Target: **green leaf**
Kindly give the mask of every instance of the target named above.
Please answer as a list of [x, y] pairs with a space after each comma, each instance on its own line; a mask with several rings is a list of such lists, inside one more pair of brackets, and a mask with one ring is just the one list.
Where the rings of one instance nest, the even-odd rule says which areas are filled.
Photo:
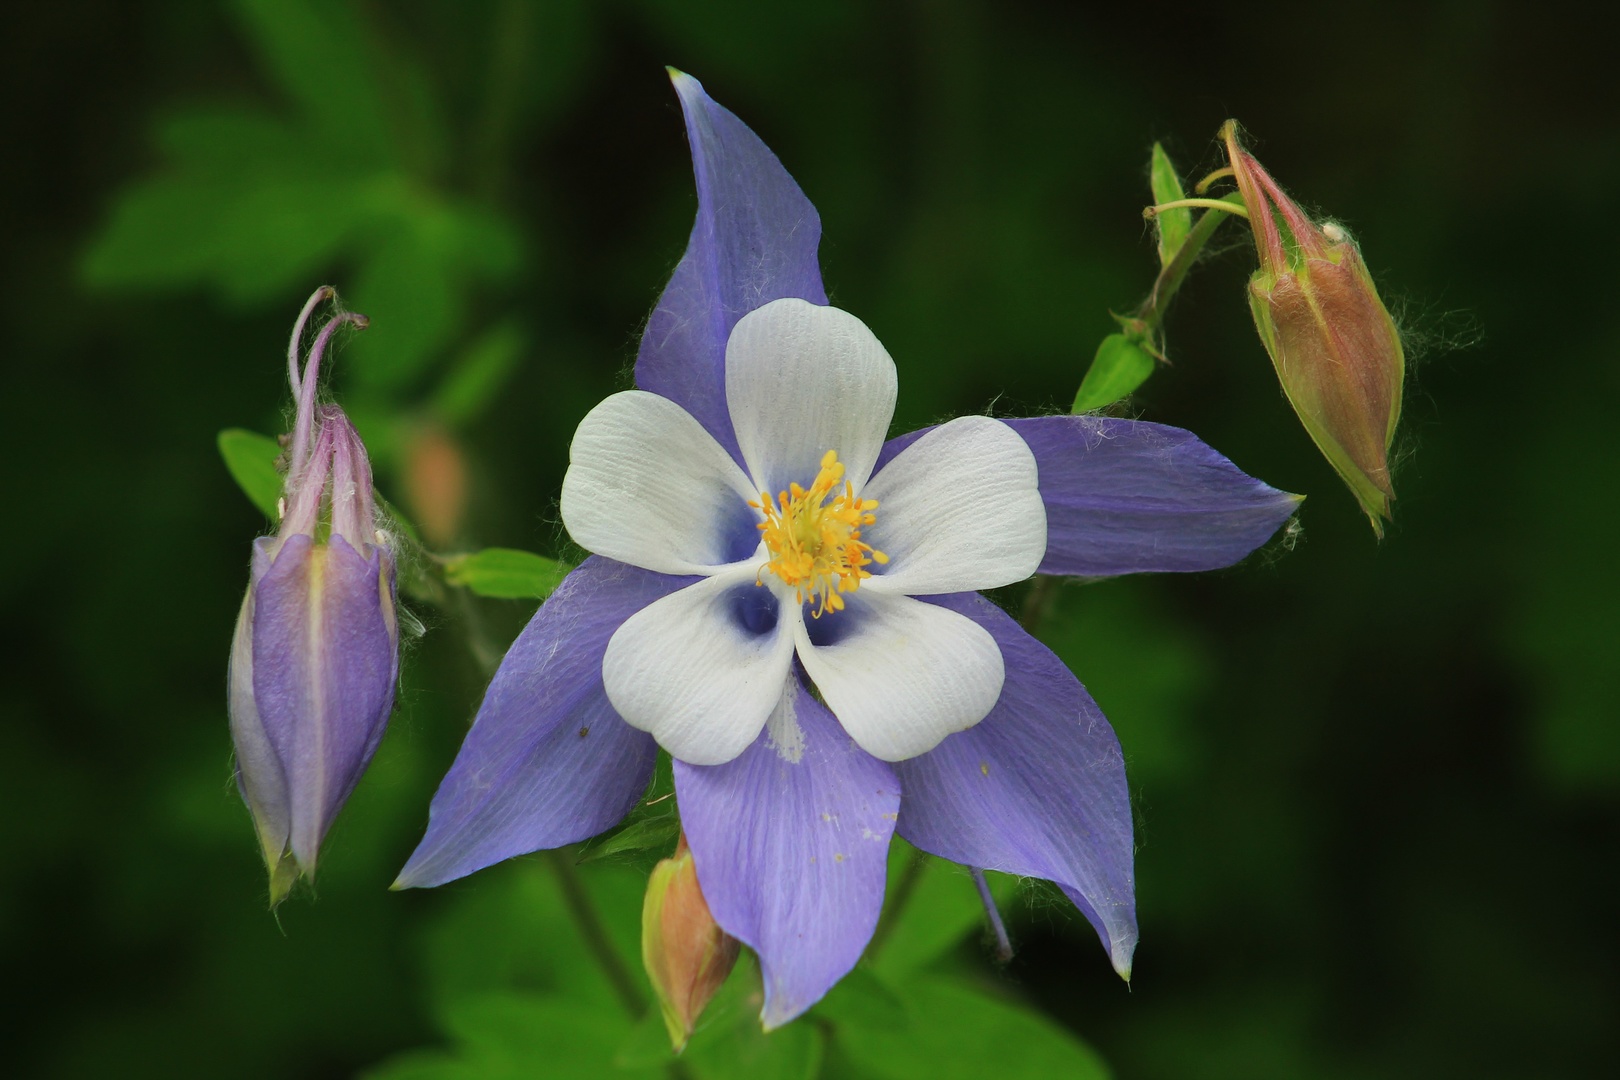
[[521, 550], [501, 548], [488, 548], [475, 553], [453, 557], [446, 562], [446, 576], [451, 584], [466, 588], [481, 596], [502, 599], [545, 599], [571, 569], [559, 561]]
[[963, 982], [939, 977], [921, 976], [908, 979], [904, 991], [911, 1023], [900, 1029], [875, 1025], [839, 1028], [839, 1051], [858, 1064], [862, 1075], [879, 1080], [909, 1080], [925, 1076], [932, 1080], [1051, 1080], [1105, 1080], [1110, 1074], [1100, 1058], [1077, 1038], [1038, 1013], [993, 996]]
[[661, 857], [673, 851], [680, 831], [680, 822], [672, 804], [664, 813], [646, 816], [627, 824], [616, 832], [586, 849], [578, 860], [582, 864], [644, 851], [659, 851]]
[[[1184, 242], [1192, 226], [1191, 208], [1181, 207], [1161, 212], [1156, 217], [1158, 236], [1158, 252], [1162, 265], [1168, 265]], [[1150, 181], [1155, 205], [1184, 199], [1186, 195], [1174, 168], [1161, 144], [1155, 142], [1152, 149], [1150, 172]]]
[[1071, 410], [1072, 414], [1080, 414], [1103, 408], [1121, 400], [1133, 392], [1153, 373], [1156, 363], [1153, 357], [1124, 334], [1114, 333], [1103, 339], [1079, 388]]
[[247, 497], [273, 522], [278, 518], [277, 508], [283, 489], [283, 477], [276, 469], [276, 462], [282, 451], [276, 440], [245, 429], [231, 428], [220, 431], [217, 439], [219, 451], [230, 474]]

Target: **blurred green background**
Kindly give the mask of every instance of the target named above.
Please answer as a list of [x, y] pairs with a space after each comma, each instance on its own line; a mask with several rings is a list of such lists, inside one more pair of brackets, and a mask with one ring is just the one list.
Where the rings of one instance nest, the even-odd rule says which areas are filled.
[[[1222, 164], [1213, 133], [1235, 115], [1267, 168], [1304, 203], [1347, 222], [1420, 355], [1408, 386], [1395, 526], [1381, 546], [1282, 400], [1242, 296], [1253, 253], [1239, 230], [1185, 288], [1168, 325], [1172, 360], [1135, 398], [1135, 415], [1185, 426], [1274, 486], [1308, 494], [1300, 534], [1223, 573], [1066, 587], [1043, 634], [1094, 692], [1122, 736], [1137, 810], [1141, 944], [1130, 989], [1114, 978], [1088, 925], [1037, 887], [1009, 906], [1018, 959], [997, 972], [971, 928], [931, 963], [1045, 1010], [1126, 1077], [1582, 1077], [1620, 1052], [1620, 946], [1614, 903], [1620, 836], [1620, 627], [1617, 277], [1603, 200], [1620, 186], [1620, 128], [1609, 47], [1579, 4], [1267, 5], [1175, 14], [1141, 5], [938, 3], [339, 3], [82, 1], [5, 7], [0, 24], [8, 514], [0, 585], [9, 631], [0, 690], [0, 961], [5, 1071], [24, 1076], [348, 1077], [408, 1050], [478, 1040], [461, 1003], [484, 991], [589, 1000], [606, 992], [570, 942], [544, 862], [524, 859], [434, 892], [384, 891], [416, 840], [486, 675], [464, 627], [498, 647], [533, 606], [495, 600], [425, 609], [388, 739], [324, 848], [320, 888], [266, 914], [260, 857], [230, 776], [223, 665], [261, 516], [235, 489], [214, 448], [221, 427], [284, 430], [286, 330], [314, 285], [331, 282], [373, 325], [338, 352], [333, 385], [372, 446], [383, 492], [450, 548], [494, 544], [558, 553], [557, 492], [574, 424], [598, 398], [627, 384], [639, 327], [683, 247], [695, 204], [680, 114], [662, 65], [688, 70], [771, 144], [823, 214], [828, 291], [871, 325], [901, 366], [900, 431], [958, 412], [1064, 409], [1098, 341], [1153, 280], [1145, 163], [1156, 138], [1192, 177]], [[632, 958], [642, 867], [594, 866], [585, 873]], [[520, 1023], [536, 1049], [499, 1075], [549, 1075], [544, 1024]]]

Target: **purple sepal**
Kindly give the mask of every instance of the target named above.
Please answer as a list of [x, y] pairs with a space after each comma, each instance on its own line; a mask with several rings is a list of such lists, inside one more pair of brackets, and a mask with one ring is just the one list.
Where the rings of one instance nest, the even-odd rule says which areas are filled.
[[[760, 1019], [768, 1031], [793, 1019], [819, 1000], [859, 959], [876, 926], [883, 900], [887, 853], [900, 803], [900, 790], [892, 768], [856, 747], [832, 715], [794, 678], [791, 699], [801, 740], [780, 738], [779, 712], [766, 732], [738, 758], [719, 766], [695, 766], [675, 761], [674, 774], [682, 822], [705, 899], [718, 925], [758, 953], [766, 992]], [[778, 743], [802, 748], [797, 762], [785, 757]]]
[[[1002, 420], [1022, 436], [1036, 457], [1040, 490], [1047, 514], [1048, 548], [1038, 573], [1063, 576], [1104, 577], [1143, 572], [1205, 571], [1230, 566], [1264, 543], [1296, 510], [1303, 497], [1277, 490], [1247, 475], [1191, 433], [1168, 425], [1090, 416], [1058, 415]], [[929, 429], [925, 428], [887, 441], [878, 459], [875, 472]]]
[[675, 401], [693, 415], [735, 457], [740, 457], [725, 397], [724, 353], [729, 334], [741, 316], [773, 300], [794, 296], [820, 305], [828, 303], [816, 256], [821, 232], [819, 214], [768, 147], [732, 113], [710, 99], [696, 79], [672, 70], [671, 77], [684, 111], [698, 194], [698, 211], [687, 248], [650, 317], [639, 347], [635, 375], [637, 386]]
[[374, 545], [363, 555], [337, 534], [320, 546], [306, 533], [278, 541], [267, 537], [257, 542], [251, 616], [252, 692], [254, 713], [265, 742], [238, 741], [244, 793], [276, 792], [275, 772], [263, 751], [268, 747], [279, 766], [286, 803], [287, 844], [304, 874], [313, 874], [320, 842], [378, 747], [392, 706], [397, 673], [397, 647], [391, 623], [394, 574], [391, 555]]
[[1121, 749], [1110, 725], [1068, 667], [995, 605], [974, 593], [926, 598], [975, 620], [995, 637], [1005, 660], [1006, 679], [998, 704], [976, 727], [947, 737], [934, 751], [894, 765], [905, 793], [898, 833], [919, 848], [957, 863], [1057, 882], [1097, 930], [1117, 972], [1128, 979], [1137, 933], [1134, 905], [1132, 819]]
[[665, 576], [593, 556], [576, 568], [545, 601], [504, 657], [462, 747], [431, 803], [428, 830], [395, 883], [396, 888], [436, 886], [515, 855], [577, 842], [608, 829], [625, 816], [645, 790], [658, 754], [654, 738], [625, 724], [606, 699], [602, 676], [603, 656], [611, 636], [627, 618], [650, 603], [690, 583], [694, 579]]
[[1232, 565], [1265, 542], [1295, 511], [1301, 499], [1250, 477], [1187, 430], [1146, 422], [1083, 416], [1049, 416], [1005, 421], [1025, 439], [1035, 456], [1048, 519], [1048, 549], [1039, 573], [1072, 576], [1101, 577], [1140, 572], [1203, 571]]

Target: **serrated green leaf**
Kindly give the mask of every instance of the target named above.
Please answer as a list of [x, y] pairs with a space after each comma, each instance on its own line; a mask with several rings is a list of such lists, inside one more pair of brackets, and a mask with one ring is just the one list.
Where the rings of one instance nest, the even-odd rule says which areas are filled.
[[1154, 358], [1125, 335], [1116, 333], [1103, 338], [1078, 391], [1070, 412], [1077, 415], [1105, 407], [1121, 400], [1136, 390], [1154, 371], [1156, 364]]
[[839, 1050], [857, 1063], [863, 1075], [884, 1080], [909, 1080], [925, 1076], [932, 1080], [1051, 1080], [1105, 1080], [1110, 1074], [1098, 1055], [1077, 1038], [1033, 1010], [990, 995], [962, 981], [932, 976], [911, 977], [902, 989], [911, 1020], [905, 1028], [898, 1030], [876, 1026], [849, 1026], [838, 1030]]
[[283, 477], [276, 469], [276, 462], [281, 453], [280, 445], [276, 440], [245, 429], [232, 428], [221, 431], [216, 439], [220, 453], [230, 474], [247, 497], [272, 521], [278, 520], [277, 507], [283, 489]]
[[445, 563], [446, 576], [451, 584], [466, 588], [479, 595], [499, 599], [545, 599], [571, 569], [559, 561], [521, 550], [501, 548], [488, 548], [475, 553], [453, 557]]
[[467, 348], [442, 383], [433, 400], [435, 410], [446, 423], [456, 427], [476, 418], [498, 394], [516, 367], [525, 343], [521, 327], [516, 322], [505, 322], [485, 333]]
[[[1159, 213], [1155, 218], [1158, 236], [1158, 252], [1162, 265], [1167, 265], [1183, 244], [1192, 226], [1191, 208], [1180, 207]], [[1173, 166], [1161, 144], [1155, 142], [1152, 149], [1150, 169], [1150, 183], [1155, 205], [1185, 199], [1185, 192]]]

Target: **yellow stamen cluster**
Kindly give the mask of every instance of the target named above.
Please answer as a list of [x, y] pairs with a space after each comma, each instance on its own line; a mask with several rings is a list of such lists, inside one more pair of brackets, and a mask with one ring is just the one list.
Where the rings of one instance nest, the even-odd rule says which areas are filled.
[[814, 602], [813, 618], [845, 607], [841, 594], [858, 590], [861, 579], [872, 576], [866, 566], [887, 563], [887, 557], [860, 540], [862, 526], [874, 524], [877, 501], [856, 499], [835, 451], [828, 451], [821, 460], [819, 472], [808, 490], [795, 483], [779, 495], [775, 506], [767, 492], [750, 505], [761, 511], [765, 520], [758, 526], [771, 558], [760, 574], [769, 571], [796, 590], [799, 603]]

